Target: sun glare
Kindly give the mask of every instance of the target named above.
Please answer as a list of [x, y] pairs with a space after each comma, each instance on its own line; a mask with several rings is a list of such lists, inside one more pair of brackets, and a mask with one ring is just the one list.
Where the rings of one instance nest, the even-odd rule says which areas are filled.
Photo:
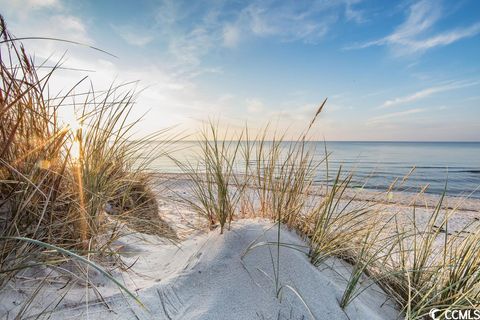
[[73, 160], [76, 162], [80, 159], [81, 151], [81, 149], [80, 142], [75, 138], [72, 143], [72, 148], [71, 146], [70, 154]]
[[74, 138], [73, 137], [72, 146], [70, 152], [70, 154], [72, 158], [75, 162], [78, 162], [81, 156], [81, 144], [82, 136], [81, 138], [82, 132], [82, 123], [76, 118], [75, 117], [68, 125], [68, 127]]
[[83, 125], [81, 121], [76, 117], [74, 117], [71, 122], [68, 123], [68, 125], [72, 133], [76, 134], [78, 131], [82, 130]]

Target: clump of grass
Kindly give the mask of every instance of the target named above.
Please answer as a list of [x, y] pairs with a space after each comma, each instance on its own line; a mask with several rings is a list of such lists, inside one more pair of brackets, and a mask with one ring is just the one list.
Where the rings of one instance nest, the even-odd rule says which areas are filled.
[[231, 222], [242, 192], [241, 182], [238, 175], [235, 171], [237, 163], [237, 158], [240, 153], [242, 134], [234, 140], [226, 140], [227, 131], [224, 136], [219, 136], [219, 132], [218, 127], [211, 121], [202, 133], [202, 138], [199, 142], [202, 151], [200, 156], [201, 160], [199, 164], [185, 163], [175, 160], [185, 173], [190, 177], [191, 189], [193, 195], [193, 199], [183, 198], [196, 212], [207, 219], [211, 228], [219, 224], [220, 226], [220, 234], [224, 232], [225, 225]]
[[[162, 130], [138, 141], [132, 134], [140, 119], [129, 121], [135, 95], [134, 91], [123, 91], [124, 85], [114, 86], [99, 94], [93, 90], [80, 94], [75, 92], [77, 85], [63, 96], [49, 96], [49, 84], [61, 62], [41, 76], [34, 60], [27, 54], [24, 48], [7, 29], [5, 21], [0, 17], [0, 236], [0, 287], [20, 271], [34, 265], [54, 266], [63, 263], [74, 255], [63, 255], [65, 249], [77, 255], [87, 254], [90, 260], [106, 262], [109, 257], [116, 256], [116, 249], [110, 245], [119, 235], [119, 224], [125, 222], [137, 229], [149, 230], [153, 233], [170, 238], [174, 236], [159, 219], [155, 196], [151, 189], [151, 176], [147, 170], [150, 161], [162, 153], [164, 145], [159, 145], [145, 149], [145, 143], [166, 133]], [[73, 99], [79, 126], [62, 124], [59, 118], [59, 110], [72, 106], [64, 101]], [[54, 246], [64, 251], [46, 252], [39, 244]], [[30, 239], [20, 243], [17, 239]], [[85, 99], [78, 102], [78, 97]]]
[[112, 87], [103, 93], [100, 100], [94, 93], [87, 95], [86, 101], [94, 100], [95, 104], [85, 103], [76, 111], [81, 115], [79, 121], [81, 125], [77, 130], [73, 143], [78, 145], [79, 151], [79, 157], [71, 157], [73, 172], [77, 177], [73, 179], [77, 184], [80, 209], [79, 218], [86, 217], [85, 223], [80, 220], [79, 227], [86, 226], [87, 240], [99, 233], [104, 224], [104, 220], [101, 214], [105, 208], [107, 212], [133, 224], [138, 228], [153, 231], [157, 230], [159, 235], [168, 235], [162, 232], [162, 223], [159, 218], [157, 205], [154, 194], [151, 190], [151, 176], [147, 170], [150, 162], [156, 157], [161, 156], [164, 147], [168, 140], [162, 144], [149, 144], [149, 140], [156, 140], [167, 132], [163, 130], [141, 139], [135, 139], [133, 130], [141, 119], [135, 119], [129, 123], [130, 113], [133, 107], [134, 91], [119, 92], [120, 87]]
[[308, 145], [307, 141], [301, 141], [285, 142], [282, 138], [271, 142], [268, 142], [263, 139], [256, 142], [257, 148], [254, 154], [256, 165], [248, 174], [254, 175], [256, 179], [253, 179], [253, 187], [258, 203], [257, 209], [261, 215], [285, 224], [290, 227], [294, 227], [299, 215], [308, 206], [309, 195], [311, 191], [317, 168], [322, 163], [314, 163], [313, 155], [315, 151], [313, 145]]
[[384, 269], [386, 275], [382, 282], [387, 291], [395, 298], [404, 311], [407, 319], [416, 319], [428, 316], [430, 310], [435, 308], [441, 310], [440, 318], [447, 310], [458, 309], [465, 309], [478, 307], [480, 303], [480, 247], [478, 225], [473, 222], [469, 223], [459, 232], [450, 234], [448, 226], [450, 217], [456, 213], [456, 209], [450, 210], [442, 209], [443, 195], [424, 226], [419, 225], [415, 208], [412, 212], [411, 225], [402, 224], [397, 221], [395, 225], [397, 239], [394, 243], [394, 251]]
[[318, 200], [315, 206], [302, 219], [302, 232], [308, 237], [310, 245], [310, 250], [309, 254], [311, 261], [314, 265], [318, 265], [325, 261], [328, 257], [333, 256], [341, 257], [345, 259], [351, 259], [350, 255], [354, 239], [364, 231], [368, 229], [368, 223], [372, 210], [372, 205], [362, 205], [352, 208], [352, 204], [356, 198], [344, 199], [344, 194], [347, 190], [352, 177], [351, 173], [342, 178], [342, 168], [340, 168], [333, 182], [332, 186], [328, 188], [323, 198]]
[[[365, 290], [376, 281], [381, 280], [378, 273], [382, 268], [383, 260], [391, 255], [392, 247], [392, 241], [396, 237], [393, 235], [385, 234], [383, 230], [389, 221], [382, 221], [376, 217], [364, 223], [362, 233], [356, 234], [352, 241], [355, 245], [349, 247], [352, 256], [346, 259], [353, 264], [350, 276], [340, 302], [340, 307], [344, 308]], [[361, 280], [365, 275], [369, 276], [366, 281]]]
[[201, 152], [198, 163], [184, 162], [175, 160], [179, 167], [189, 176], [191, 184], [190, 188], [192, 197], [182, 197], [193, 209], [208, 220], [210, 226], [214, 226], [218, 223], [223, 234], [224, 225], [232, 220], [235, 215], [240, 215], [240, 210], [244, 217], [250, 215], [265, 217], [286, 224], [290, 227], [294, 227], [298, 216], [307, 205], [310, 191], [311, 192], [316, 170], [321, 163], [314, 163], [313, 157], [314, 151], [314, 145], [308, 145], [306, 141], [299, 140], [286, 142], [282, 137], [271, 141], [267, 140], [267, 128], [258, 136], [251, 140], [248, 129], [243, 130], [237, 137], [227, 139], [228, 131], [221, 137], [217, 125], [211, 122], [204, 131], [200, 140]]

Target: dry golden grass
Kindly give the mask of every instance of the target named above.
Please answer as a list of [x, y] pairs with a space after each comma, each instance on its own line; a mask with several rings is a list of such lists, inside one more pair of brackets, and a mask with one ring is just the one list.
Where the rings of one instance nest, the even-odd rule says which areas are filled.
[[[145, 148], [148, 141], [164, 135], [166, 131], [157, 132], [141, 140], [135, 140], [132, 134], [140, 119], [129, 120], [135, 92], [125, 90], [125, 86], [113, 86], [99, 95], [92, 91], [74, 94], [75, 87], [63, 96], [49, 97], [49, 82], [54, 77], [60, 62], [44, 75], [39, 76], [37, 67], [24, 48], [6, 28], [4, 19], [0, 16], [0, 287], [22, 270], [40, 264], [48, 266], [61, 264], [70, 259], [75, 259], [88, 252], [88, 259], [107, 264], [118, 262], [116, 248], [109, 245], [117, 239], [122, 225], [127, 225], [134, 229], [174, 239], [175, 235], [159, 217], [155, 195], [151, 188], [150, 175], [146, 170], [150, 161], [163, 152], [165, 145], [157, 145]], [[72, 107], [64, 101], [68, 99], [75, 101], [78, 125], [66, 125], [59, 122], [59, 110]]]

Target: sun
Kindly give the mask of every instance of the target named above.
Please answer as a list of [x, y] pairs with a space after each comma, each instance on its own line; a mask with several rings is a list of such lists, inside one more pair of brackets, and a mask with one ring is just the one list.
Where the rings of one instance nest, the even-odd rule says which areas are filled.
[[81, 158], [82, 150], [82, 140], [83, 124], [81, 120], [80, 122], [76, 116], [67, 126], [73, 137], [72, 143], [70, 151], [70, 155], [72, 159], [74, 162], [78, 162]]

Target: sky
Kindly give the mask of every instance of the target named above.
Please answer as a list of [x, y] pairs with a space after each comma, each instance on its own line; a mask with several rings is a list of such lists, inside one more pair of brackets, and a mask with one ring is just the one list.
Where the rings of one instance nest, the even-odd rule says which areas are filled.
[[[328, 101], [316, 125], [312, 138], [322, 140], [476, 141], [480, 140], [480, 0], [445, 1], [437, 0], [403, 1], [337, 0], [302, 1], [274, 0], [232, 1], [220, 0], [202, 1], [149, 0], [135, 1], [0, 0], [0, 12], [5, 18], [10, 31], [16, 36], [54, 37], [76, 41], [100, 48], [116, 57], [86, 47], [50, 41], [26, 40], [24, 44], [37, 63], [48, 59], [51, 65], [63, 57], [63, 67], [80, 70], [58, 70], [50, 85], [51, 92], [65, 92], [84, 76], [88, 76], [97, 91], [114, 84], [133, 82], [139, 93], [132, 117], [145, 115], [137, 133], [143, 135], [170, 126], [176, 126], [194, 134], [207, 119], [218, 120], [223, 126], [232, 130], [247, 125], [254, 130], [269, 123], [279, 131], [300, 132], [305, 128], [324, 99]], [[64, 118], [68, 120], [74, 114], [72, 108], [66, 107]]]

